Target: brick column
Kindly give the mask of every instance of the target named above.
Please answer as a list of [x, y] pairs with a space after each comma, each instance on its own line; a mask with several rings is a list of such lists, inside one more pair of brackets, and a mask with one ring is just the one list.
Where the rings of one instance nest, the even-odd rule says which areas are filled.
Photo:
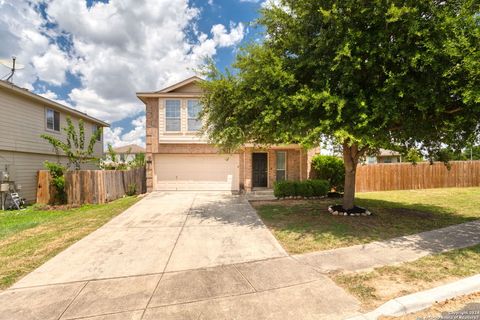
[[244, 176], [242, 177], [244, 181], [244, 187], [246, 192], [251, 192], [252, 190], [252, 148], [245, 148], [244, 155], [243, 153], [244, 169]]
[[268, 149], [268, 183], [267, 187], [269, 188], [273, 188], [273, 185], [276, 180], [276, 150], [272, 149]]
[[146, 182], [147, 192], [153, 191], [154, 185], [154, 155], [158, 150], [158, 109], [158, 99], [152, 99], [147, 99], [146, 106], [146, 162], [147, 160], [146, 169]]

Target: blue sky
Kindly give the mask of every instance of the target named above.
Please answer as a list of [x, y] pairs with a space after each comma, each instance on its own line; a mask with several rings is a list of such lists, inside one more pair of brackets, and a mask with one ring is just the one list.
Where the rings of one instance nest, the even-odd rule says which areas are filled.
[[[0, 4], [0, 38], [3, 44], [0, 48], [0, 59], [14, 56], [27, 67], [17, 73], [14, 82], [48, 98], [55, 100], [111, 123], [112, 127], [105, 132], [105, 140], [117, 146], [133, 143], [144, 144], [145, 121], [143, 104], [135, 98], [135, 91], [157, 90], [193, 74], [192, 70], [199, 66], [205, 57], [212, 57], [221, 70], [230, 65], [239, 47], [260, 37], [262, 32], [251, 24], [256, 19], [263, 0], [112, 0], [108, 1], [88, 0], [2, 0]], [[9, 71], [0, 69], [0, 77]]]

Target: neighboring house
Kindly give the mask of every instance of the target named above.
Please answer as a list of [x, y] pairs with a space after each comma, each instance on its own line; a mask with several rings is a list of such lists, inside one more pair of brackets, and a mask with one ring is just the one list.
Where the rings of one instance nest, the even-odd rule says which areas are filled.
[[146, 149], [142, 147], [135, 144], [125, 146], [119, 147], [113, 149], [114, 151], [117, 155], [117, 161], [124, 162], [124, 163], [129, 162], [135, 159], [136, 154], [144, 154], [146, 151]]
[[136, 95], [146, 104], [146, 141], [147, 187], [148, 191], [157, 190], [227, 190], [237, 192], [242, 190], [249, 192], [254, 188], [272, 188], [275, 181], [280, 180], [303, 180], [307, 178], [307, 151], [297, 145], [282, 145], [259, 149], [249, 145], [245, 146], [235, 154], [220, 154], [216, 148], [208, 143], [206, 138], [197, 134], [202, 124], [197, 118], [202, 106], [198, 103], [203, 91], [197, 84], [203, 80], [197, 77], [192, 77], [181, 82], [156, 92], [143, 92]]
[[[51, 145], [40, 136], [45, 133], [57, 137], [62, 137], [66, 139], [66, 135], [62, 128], [66, 126], [66, 117], [70, 115], [75, 125], [79, 119], [84, 119], [86, 140], [88, 142], [93, 132], [100, 128], [109, 126], [108, 124], [78, 111], [45, 98], [5, 81], [0, 81], [0, 171], [8, 171], [11, 180], [22, 186], [21, 195], [30, 202], [34, 202], [36, 198], [37, 180], [37, 171], [45, 168], [43, 164], [45, 160], [67, 162], [65, 156], [57, 156]], [[103, 142], [101, 137], [95, 147], [95, 157], [101, 157], [103, 153]]]
[[379, 153], [375, 156], [369, 156], [367, 157], [365, 162], [366, 164], [387, 163], [397, 163], [401, 162], [401, 154], [395, 151], [388, 150], [384, 149], [380, 149]]

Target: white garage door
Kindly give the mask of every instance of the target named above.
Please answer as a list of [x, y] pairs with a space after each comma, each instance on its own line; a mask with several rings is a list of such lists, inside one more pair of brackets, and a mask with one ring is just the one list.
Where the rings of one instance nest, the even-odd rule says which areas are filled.
[[160, 154], [155, 156], [154, 161], [157, 190], [211, 190], [226, 191], [239, 189], [239, 155], [214, 155], [201, 154], [195, 155], [191, 154], [187, 155]]

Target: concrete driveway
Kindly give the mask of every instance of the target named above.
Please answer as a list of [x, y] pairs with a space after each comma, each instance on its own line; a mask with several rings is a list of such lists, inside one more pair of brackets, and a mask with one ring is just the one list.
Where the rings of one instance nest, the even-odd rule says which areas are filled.
[[248, 202], [243, 197], [220, 193], [182, 192], [169, 193], [160, 192], [149, 195], [99, 229], [62, 252], [0, 294], [0, 319], [231, 319], [289, 319], [295, 317], [301, 319], [337, 319], [357, 313], [358, 302], [313, 268], [289, 257], [264, 225]]

